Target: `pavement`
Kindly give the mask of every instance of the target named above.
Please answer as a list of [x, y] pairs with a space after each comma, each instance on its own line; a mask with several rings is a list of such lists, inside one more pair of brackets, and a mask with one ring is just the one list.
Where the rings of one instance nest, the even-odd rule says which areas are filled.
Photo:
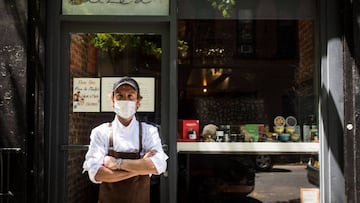
[[288, 164], [286, 165], [274, 165], [272, 170], [268, 172], [257, 172], [255, 178], [255, 188], [253, 192], [248, 195], [265, 203], [300, 203], [300, 188], [315, 188], [317, 187], [308, 182], [306, 168], [306, 164]]

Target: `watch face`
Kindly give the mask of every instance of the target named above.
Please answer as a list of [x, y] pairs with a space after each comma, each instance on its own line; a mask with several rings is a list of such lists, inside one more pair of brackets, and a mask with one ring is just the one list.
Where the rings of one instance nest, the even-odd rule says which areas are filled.
[[282, 116], [278, 116], [276, 117], [275, 117], [274, 121], [274, 125], [277, 126], [284, 126], [285, 124], [285, 118]]
[[285, 122], [287, 126], [292, 126], [293, 127], [297, 125], [297, 121], [295, 117], [291, 116], [289, 116], [287, 117]]
[[119, 158], [115, 160], [116, 165], [120, 165], [122, 161], [122, 160], [123, 159]]

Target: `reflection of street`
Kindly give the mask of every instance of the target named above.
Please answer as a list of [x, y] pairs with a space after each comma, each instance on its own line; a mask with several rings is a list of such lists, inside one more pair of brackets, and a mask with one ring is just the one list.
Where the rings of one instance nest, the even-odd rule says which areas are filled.
[[282, 165], [275, 165], [271, 171], [267, 172], [260, 172], [256, 173], [255, 182], [255, 190], [249, 195], [255, 198], [262, 201], [264, 203], [300, 203], [300, 188], [312, 188], [317, 187], [309, 183], [307, 177], [306, 164], [286, 164]]

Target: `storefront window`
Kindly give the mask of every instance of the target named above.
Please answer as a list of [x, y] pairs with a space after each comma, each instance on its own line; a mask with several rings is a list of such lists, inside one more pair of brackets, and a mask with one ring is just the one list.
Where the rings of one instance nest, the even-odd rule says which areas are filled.
[[[310, 20], [200, 20], [192, 21], [182, 19], [179, 23], [179, 40], [185, 44], [185, 48], [179, 47], [179, 118], [185, 119], [198, 118], [204, 126], [209, 123], [235, 125], [243, 123], [263, 123], [270, 132], [275, 125], [273, 120], [278, 116], [282, 116], [280, 126], [285, 125], [287, 116], [292, 116], [295, 123], [287, 125], [298, 128], [298, 134], [302, 133], [299, 124], [316, 124], [316, 93], [314, 89], [315, 60], [314, 55], [314, 22]], [[311, 141], [306, 135], [298, 139], [302, 141]]]
[[[315, 1], [292, 1], [269, 0], [249, 1], [245, 0], [229, 1], [205, 0], [201, 1], [179, 0], [178, 39], [178, 82], [179, 92], [178, 111], [179, 127], [178, 140], [179, 162], [179, 188], [187, 188], [181, 192], [179, 202], [201, 202], [205, 199], [211, 202], [222, 202], [235, 198], [242, 198], [247, 195], [265, 202], [291, 200], [278, 194], [271, 200], [256, 191], [255, 171], [264, 170], [270, 171], [279, 156], [293, 163], [302, 163], [317, 157], [316, 146], [314, 152], [306, 152], [307, 144], [319, 143], [317, 116], [318, 83], [315, 40], [316, 36], [315, 19]], [[300, 187], [318, 187], [309, 183], [304, 169], [303, 178], [294, 188], [295, 199], [300, 198]], [[280, 150], [278, 143], [298, 147], [295, 151], [290, 152], [285, 148]], [[244, 148], [249, 146], [240, 143], [253, 144], [249, 150]], [[263, 151], [263, 147], [269, 147], [269, 151]], [[302, 164], [302, 168], [306, 169], [306, 164]], [[238, 183], [230, 182], [238, 179]], [[206, 189], [205, 185], [212, 186]], [[201, 181], [205, 178], [208, 182]]]

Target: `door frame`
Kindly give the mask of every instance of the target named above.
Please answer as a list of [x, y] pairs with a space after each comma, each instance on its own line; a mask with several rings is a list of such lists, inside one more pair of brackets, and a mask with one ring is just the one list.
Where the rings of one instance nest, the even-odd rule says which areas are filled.
[[[46, 134], [45, 138], [46, 152], [46, 164], [45, 169], [47, 173], [46, 182], [47, 198], [49, 202], [66, 202], [66, 151], [73, 148], [67, 142], [69, 130], [68, 131], [69, 120], [68, 116], [69, 102], [68, 92], [70, 79], [69, 68], [70, 33], [103, 32], [126, 33], [156, 33], [161, 35], [163, 52], [161, 62], [161, 132], [168, 146], [168, 171], [165, 176], [161, 176], [160, 194], [161, 202], [172, 202], [176, 197], [177, 174], [176, 140], [177, 122], [177, 90], [177, 81], [170, 78], [177, 78], [176, 63], [177, 56], [176, 29], [176, 22], [167, 16], [163, 17], [150, 17], [128, 16], [124, 17], [104, 16], [72, 16], [50, 15], [48, 21], [47, 58], [46, 85], [47, 89], [46, 93], [45, 118]], [[51, 4], [48, 9], [49, 13], [60, 8], [55, 4]], [[172, 3], [171, 10], [175, 7]]]

